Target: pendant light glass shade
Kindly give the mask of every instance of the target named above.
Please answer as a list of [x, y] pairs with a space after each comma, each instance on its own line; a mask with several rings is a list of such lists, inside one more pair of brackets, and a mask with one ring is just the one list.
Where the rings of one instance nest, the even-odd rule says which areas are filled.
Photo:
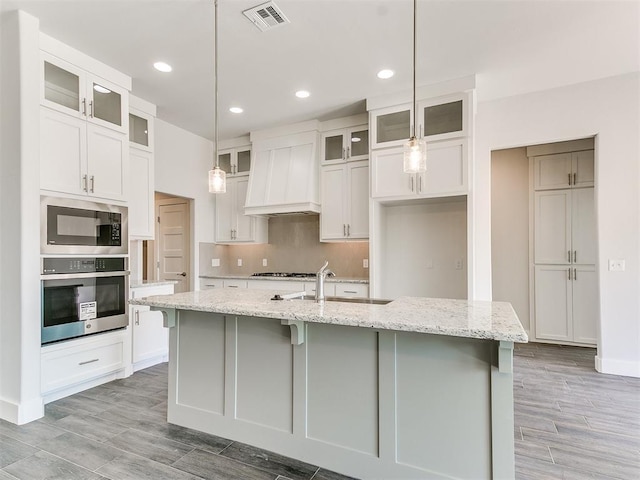
[[208, 181], [210, 193], [226, 193], [226, 174], [218, 165], [209, 171], [209, 181]]
[[414, 173], [421, 173], [426, 171], [426, 143], [424, 140], [411, 137], [404, 147], [404, 160], [403, 164], [405, 173], [413, 174]]
[[[422, 139], [418, 139], [415, 134], [415, 123], [412, 127], [412, 135], [404, 147], [404, 155], [403, 168], [404, 172], [410, 174], [426, 172], [426, 142]], [[416, 22], [417, 0], [414, 0], [413, 11], [413, 106], [414, 118], [417, 117], [416, 89]]]

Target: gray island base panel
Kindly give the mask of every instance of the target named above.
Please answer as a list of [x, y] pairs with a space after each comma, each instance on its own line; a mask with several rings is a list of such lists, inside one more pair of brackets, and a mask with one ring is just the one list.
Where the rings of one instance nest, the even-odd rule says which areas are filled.
[[[527, 338], [509, 304], [406, 298], [384, 305], [339, 304], [334, 306], [298, 300], [269, 302], [272, 292], [220, 290], [144, 298], [134, 301], [162, 311], [171, 325], [168, 422], [257, 446], [360, 479], [514, 479], [514, 465], [512, 365], [513, 341], [525, 342]], [[429, 300], [440, 307], [437, 312], [422, 311]], [[380, 326], [386, 314], [393, 329]], [[441, 315], [440, 328], [436, 328], [436, 317]]]

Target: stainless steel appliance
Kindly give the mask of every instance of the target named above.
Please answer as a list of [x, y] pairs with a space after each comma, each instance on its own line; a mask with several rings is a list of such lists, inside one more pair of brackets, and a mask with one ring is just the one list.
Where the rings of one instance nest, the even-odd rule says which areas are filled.
[[42, 258], [41, 283], [42, 308], [41, 321], [41, 342], [44, 344], [124, 327], [128, 326], [128, 277], [129, 273], [126, 269], [126, 257], [102, 257], [98, 258], [76, 257], [45, 257]]
[[126, 255], [128, 251], [127, 207], [105, 204], [89, 201], [41, 196], [41, 254], [45, 255], [60, 254], [85, 255], [110, 255], [119, 254]]

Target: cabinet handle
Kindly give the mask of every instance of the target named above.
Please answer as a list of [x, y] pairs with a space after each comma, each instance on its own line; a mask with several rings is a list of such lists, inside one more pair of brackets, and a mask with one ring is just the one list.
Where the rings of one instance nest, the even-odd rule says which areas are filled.
[[357, 291], [345, 290], [344, 289], [344, 293], [348, 293], [355, 294], [359, 293]]
[[83, 175], [83, 191], [87, 192], [88, 190], [88, 179], [87, 175]]
[[346, 155], [348, 159], [349, 158], [351, 157], [350, 149], [350, 146], [347, 147], [347, 151]]
[[346, 148], [343, 148], [342, 151], [342, 159], [345, 160], [346, 158]]
[[423, 137], [423, 126], [424, 125], [420, 124], [419, 129], [419, 136], [418, 138], [422, 139]]
[[568, 173], [568, 184], [571, 185], [572, 185], [571, 178], [571, 173]]
[[577, 270], [578, 269], [574, 268], [574, 273], [573, 278], [574, 276], [574, 281], [577, 280]]
[[137, 309], [135, 312], [135, 325], [140, 325], [139, 320], [139, 312]]
[[238, 288], [238, 286], [236, 285], [229, 285], [228, 288]]
[[86, 102], [86, 98], [83, 98], [82, 101], [82, 113], [85, 117], [87, 115]]
[[93, 193], [94, 193], [95, 179], [93, 175], [91, 175], [90, 178], [90, 192]]
[[343, 237], [346, 237], [347, 236], [346, 229], [346, 224], [343, 224]]
[[414, 192], [414, 179], [413, 174], [410, 178], [411, 184], [411, 192]]
[[93, 118], [93, 100], [89, 102], [89, 117], [92, 118]]
[[577, 175], [575, 172], [573, 175], [573, 185], [575, 186], [577, 182]]
[[568, 257], [567, 255], [568, 261], [568, 263], [571, 263], [571, 252], [569, 249], [568, 253]]
[[99, 360], [100, 359], [96, 358], [91, 360], [80, 362], [77, 364], [80, 365], [80, 366], [92, 363], [99, 361]]
[[573, 255], [573, 262], [576, 263], [577, 263], [577, 250], [574, 250]]
[[571, 280], [571, 268], [568, 268], [568, 280]]
[[347, 237], [350, 237], [350, 224], [347, 224]]
[[421, 193], [422, 191], [422, 175], [419, 175], [418, 178], [418, 193]]

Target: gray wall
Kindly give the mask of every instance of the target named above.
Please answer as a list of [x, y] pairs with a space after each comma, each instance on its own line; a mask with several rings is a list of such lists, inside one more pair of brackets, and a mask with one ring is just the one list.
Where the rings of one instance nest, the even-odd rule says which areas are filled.
[[[363, 259], [369, 259], [369, 242], [353, 242], [323, 243], [319, 242], [319, 217], [314, 215], [289, 216], [273, 217], [269, 219], [269, 243], [256, 245], [218, 245], [210, 243], [199, 243], [200, 275], [249, 275], [255, 272], [316, 272], [322, 265], [325, 260], [329, 261], [330, 268], [340, 277], [359, 278], [369, 278], [368, 269], [363, 268]], [[220, 259], [220, 267], [211, 267], [211, 261], [214, 257]], [[242, 259], [243, 267], [237, 267], [237, 259]], [[265, 257], [269, 264], [264, 268], [262, 261]]]
[[491, 214], [492, 288], [494, 301], [506, 301], [512, 304], [525, 330], [530, 331], [529, 308], [529, 259], [528, 255], [529, 243], [529, 163], [525, 147], [510, 149], [493, 151], [491, 159]]

